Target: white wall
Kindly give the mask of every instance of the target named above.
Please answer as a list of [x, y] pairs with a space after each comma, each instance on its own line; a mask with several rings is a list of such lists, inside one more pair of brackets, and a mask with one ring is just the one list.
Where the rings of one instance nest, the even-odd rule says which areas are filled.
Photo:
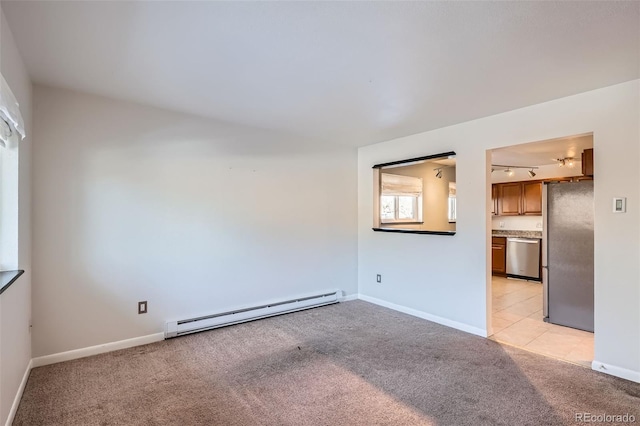
[[[34, 304], [33, 333], [34, 357], [161, 332], [165, 321], [337, 287], [349, 294], [357, 293], [357, 214], [356, 149], [312, 143], [260, 129], [248, 129], [125, 102], [64, 90], [35, 86], [34, 211]], [[148, 300], [149, 314], [137, 315], [137, 301]]]
[[[639, 208], [640, 170], [639, 81], [633, 81], [461, 124], [361, 148], [358, 155], [359, 173], [358, 251], [359, 291], [366, 296], [434, 315], [467, 330], [486, 333], [490, 319], [486, 308], [491, 296], [487, 286], [490, 270], [490, 154], [487, 150], [517, 144], [593, 132], [595, 157], [594, 183], [595, 219], [595, 360], [609, 366], [607, 372], [640, 380], [640, 212]], [[441, 236], [383, 233], [372, 232], [372, 165], [452, 150], [457, 152], [457, 186], [458, 208], [457, 234], [453, 237]], [[614, 214], [610, 211], [613, 196], [627, 196], [627, 214]], [[375, 283], [376, 274], [383, 274], [382, 284]]]
[[19, 146], [13, 145], [3, 153], [9, 161], [3, 163], [2, 176], [3, 194], [9, 186], [10, 198], [3, 197], [3, 213], [7, 213], [2, 222], [2, 254], [1, 267], [8, 269], [24, 269], [25, 273], [7, 290], [0, 297], [0, 424], [4, 424], [9, 416], [13, 404], [31, 358], [31, 337], [29, 327], [31, 312], [31, 221], [30, 210], [31, 194], [30, 190], [31, 160], [31, 84], [9, 27], [0, 10], [0, 70], [18, 100], [25, 123], [27, 138], [20, 142]]

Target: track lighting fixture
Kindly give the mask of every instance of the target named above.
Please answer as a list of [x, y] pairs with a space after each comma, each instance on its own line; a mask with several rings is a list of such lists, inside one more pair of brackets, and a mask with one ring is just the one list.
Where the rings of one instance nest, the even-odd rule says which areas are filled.
[[555, 160], [557, 161], [559, 166], [561, 167], [565, 166], [572, 167], [574, 166], [574, 158], [572, 157], [566, 157], [562, 158], [559, 158]]
[[441, 179], [443, 178], [443, 170], [448, 168], [455, 167], [455, 165], [442, 165], [442, 166], [434, 168], [433, 169], [436, 178]]
[[539, 168], [536, 166], [522, 166], [502, 165], [491, 165], [491, 171], [492, 173], [497, 170], [501, 170], [505, 172], [509, 176], [514, 176], [514, 169], [529, 169], [528, 174], [531, 178], [536, 176], [534, 170]]

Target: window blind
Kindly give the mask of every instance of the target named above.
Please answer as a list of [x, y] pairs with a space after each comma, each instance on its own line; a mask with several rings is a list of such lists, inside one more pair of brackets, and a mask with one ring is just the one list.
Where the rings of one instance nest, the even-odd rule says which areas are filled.
[[381, 195], [402, 195], [421, 196], [423, 191], [423, 185], [422, 178], [384, 173], [381, 173]]
[[23, 119], [19, 109], [19, 105], [16, 99], [3, 76], [0, 73], [0, 119], [2, 122], [0, 128], [0, 146], [6, 146], [6, 142], [16, 133], [20, 135], [20, 139], [24, 139], [25, 133]]

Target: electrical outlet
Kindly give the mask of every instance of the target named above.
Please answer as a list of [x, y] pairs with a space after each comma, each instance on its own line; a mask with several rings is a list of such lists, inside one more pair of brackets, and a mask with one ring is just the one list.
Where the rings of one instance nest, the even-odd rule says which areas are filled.
[[500, 228], [504, 228], [505, 224], [505, 222], [501, 221], [499, 223]]
[[377, 283], [381, 283], [381, 276], [382, 275], [378, 274], [377, 273], [376, 278]]
[[542, 228], [542, 223], [538, 222], [537, 224], [536, 222], [536, 228]]
[[142, 302], [138, 302], [138, 314], [146, 314], [147, 312], [148, 305], [147, 301], [140, 301]]

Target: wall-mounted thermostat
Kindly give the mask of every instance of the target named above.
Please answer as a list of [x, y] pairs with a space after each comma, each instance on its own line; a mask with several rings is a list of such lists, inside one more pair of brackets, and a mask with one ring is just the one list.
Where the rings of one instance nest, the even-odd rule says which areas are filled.
[[613, 198], [613, 212], [616, 213], [622, 213], [626, 212], [626, 197], [615, 197], [617, 198]]

